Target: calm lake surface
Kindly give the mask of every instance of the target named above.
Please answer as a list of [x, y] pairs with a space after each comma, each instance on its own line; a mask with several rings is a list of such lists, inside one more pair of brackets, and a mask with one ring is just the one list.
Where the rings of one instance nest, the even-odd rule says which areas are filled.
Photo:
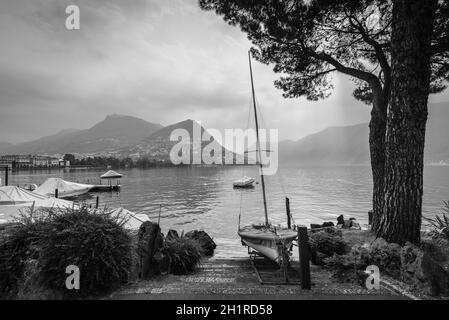
[[[232, 182], [244, 175], [256, 177], [259, 182], [257, 167], [229, 167], [162, 168], [117, 170], [125, 176], [121, 180], [122, 189], [120, 193], [100, 193], [100, 205], [111, 207], [121, 206], [134, 212], [147, 214], [153, 221], [157, 221], [160, 205], [162, 205], [160, 224], [165, 234], [170, 228], [185, 232], [195, 229], [203, 229], [213, 237], [217, 244], [216, 257], [244, 256], [247, 248], [242, 247], [237, 232], [240, 212], [242, 225], [251, 222], [262, 222], [264, 218], [261, 185], [257, 183], [254, 189], [241, 190], [233, 189]], [[349, 166], [347, 167], [284, 167], [279, 169], [277, 175], [266, 177], [267, 200], [270, 220], [276, 224], [286, 222], [285, 205], [285, 196], [289, 197], [293, 218], [297, 224], [321, 223], [325, 221], [336, 221], [336, 217], [342, 214], [347, 218], [354, 217], [362, 224], [367, 223], [367, 213], [371, 206], [371, 172], [368, 166]], [[449, 166], [427, 166], [424, 172], [424, 216], [432, 216], [440, 212], [443, 200], [449, 200]], [[106, 170], [72, 170], [31, 171], [15, 172], [10, 177], [10, 185], [22, 185], [30, 183], [40, 184], [50, 177], [60, 177], [66, 180], [84, 183], [99, 184], [99, 176]], [[88, 202], [94, 203], [96, 194], [92, 194], [92, 198]]]

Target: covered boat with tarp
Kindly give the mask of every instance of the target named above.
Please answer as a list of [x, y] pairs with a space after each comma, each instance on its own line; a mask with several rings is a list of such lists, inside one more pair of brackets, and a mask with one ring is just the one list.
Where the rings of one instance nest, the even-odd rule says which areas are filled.
[[31, 203], [35, 201], [44, 200], [48, 199], [48, 197], [43, 195], [37, 194], [31, 191], [15, 186], [0, 186], [0, 205], [14, 205], [27, 203]]
[[117, 208], [113, 209], [106, 210], [107, 214], [108, 212], [112, 217], [116, 217], [120, 223], [121, 221], [124, 223], [124, 227], [127, 229], [137, 230], [143, 222], [147, 221], [151, 221], [147, 215], [143, 214], [139, 214], [135, 213], [123, 208]]
[[21, 213], [23, 213], [29, 210], [47, 209], [54, 208], [73, 208], [77, 207], [73, 202], [52, 197], [49, 197], [32, 192], [16, 186], [2, 186], [0, 189], [0, 223], [5, 223], [10, 222]]
[[54, 196], [57, 189], [58, 197], [63, 198], [74, 197], [82, 195], [90, 191], [94, 186], [87, 184], [83, 184], [72, 182], [66, 181], [60, 178], [49, 178], [33, 192], [41, 195], [48, 196]]

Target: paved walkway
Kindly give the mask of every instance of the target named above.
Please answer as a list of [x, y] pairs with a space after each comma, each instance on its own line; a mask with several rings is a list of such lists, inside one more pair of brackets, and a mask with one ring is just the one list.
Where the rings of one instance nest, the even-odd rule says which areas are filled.
[[[406, 299], [406, 297], [382, 287], [378, 290], [369, 291], [356, 284], [340, 283], [333, 279], [328, 271], [316, 266], [311, 266], [312, 290], [302, 290], [299, 284], [287, 285], [260, 284], [256, 273], [249, 260], [239, 258], [237, 259], [213, 259], [205, 260], [195, 274], [185, 276], [163, 275], [149, 281], [141, 281], [125, 286], [110, 296], [111, 299], [149, 299], [153, 300], [160, 299], [187, 299], [250, 300], [254, 299], [267, 300], [283, 299], [287, 300], [308, 299]], [[263, 281], [283, 281], [283, 273], [273, 267], [263, 269], [267, 272], [261, 273]], [[290, 281], [298, 281], [298, 264], [293, 264], [289, 274]]]

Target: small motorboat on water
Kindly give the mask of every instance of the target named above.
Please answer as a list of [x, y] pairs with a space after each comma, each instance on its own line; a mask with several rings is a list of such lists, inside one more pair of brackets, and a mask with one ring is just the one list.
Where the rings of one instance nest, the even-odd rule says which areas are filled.
[[233, 187], [238, 188], [249, 188], [254, 186], [255, 179], [250, 177], [244, 176], [244, 177], [240, 179], [233, 182]]

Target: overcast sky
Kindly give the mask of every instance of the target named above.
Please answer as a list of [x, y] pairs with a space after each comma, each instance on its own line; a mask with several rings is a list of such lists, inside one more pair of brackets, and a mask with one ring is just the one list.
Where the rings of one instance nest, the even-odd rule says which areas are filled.
[[[200, 11], [196, 0], [0, 0], [0, 141], [19, 142], [36, 138], [69, 128], [87, 128], [104, 119], [106, 115], [116, 113], [136, 116], [151, 122], [167, 125], [190, 118], [200, 121], [207, 128], [246, 128], [250, 98], [250, 87], [247, 60], [247, 51], [251, 45], [239, 28], [229, 26], [215, 13]], [[272, 128], [278, 128], [280, 139], [297, 139], [330, 126], [353, 124], [369, 121], [370, 108], [352, 98], [352, 83], [343, 76], [335, 76], [335, 92], [329, 99], [313, 103], [303, 99], [283, 99], [280, 91], [273, 87], [273, 82], [279, 75], [272, 73], [272, 67], [254, 63], [256, 91], [266, 125]], [[65, 7], [70, 4], [78, 4], [81, 12], [81, 30], [69, 31], [65, 28]], [[448, 101], [449, 95], [446, 91], [443, 95], [432, 97], [433, 101]]]

